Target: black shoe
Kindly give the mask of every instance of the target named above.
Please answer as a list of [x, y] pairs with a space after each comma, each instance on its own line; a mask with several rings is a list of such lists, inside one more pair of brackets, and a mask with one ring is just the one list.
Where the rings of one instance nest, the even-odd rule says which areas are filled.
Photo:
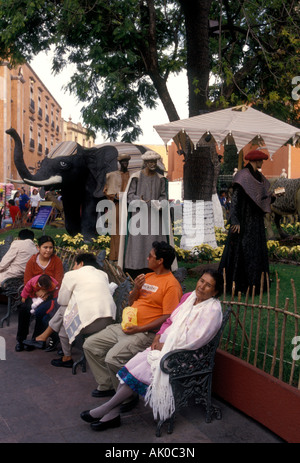
[[123, 413], [127, 412], [131, 410], [138, 404], [139, 400], [139, 395], [135, 395], [129, 402], [122, 404], [120, 408], [120, 412]]
[[23, 343], [26, 346], [34, 347], [40, 349], [45, 349], [46, 345], [46, 342], [44, 341], [38, 341], [34, 339], [30, 339], [32, 340], [24, 340]]
[[53, 336], [51, 337], [50, 337], [48, 346], [45, 350], [45, 352], [50, 352], [55, 351], [60, 341], [58, 336]]
[[106, 421], [102, 422], [100, 420], [96, 422], [91, 423], [90, 425], [93, 430], [98, 431], [103, 431], [110, 428], [115, 428], [120, 426], [121, 424], [120, 415], [117, 416], [117, 417], [111, 420]]
[[99, 418], [93, 418], [90, 414], [89, 410], [85, 410], [87, 411], [83, 411], [80, 415], [81, 418], [86, 422], [90, 423], [99, 421]]
[[67, 361], [63, 361], [62, 358], [58, 358], [60, 359], [54, 359], [51, 361], [51, 365], [58, 367], [72, 368], [73, 364], [73, 360], [72, 359]]
[[24, 350], [24, 346], [23, 342], [17, 342], [16, 347], [15, 345], [15, 350], [16, 352], [20, 352]]
[[101, 391], [97, 389], [96, 389], [94, 390], [93, 390], [91, 395], [98, 398], [105, 397], [113, 396], [115, 394], [115, 390], [114, 389], [110, 390], [107, 390]]
[[24, 350], [28, 352], [30, 352], [36, 349], [35, 348], [34, 346], [24, 345]]

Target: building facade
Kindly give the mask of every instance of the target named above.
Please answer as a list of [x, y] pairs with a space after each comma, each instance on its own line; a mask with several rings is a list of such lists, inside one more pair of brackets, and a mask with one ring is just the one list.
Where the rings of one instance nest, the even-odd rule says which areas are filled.
[[94, 138], [88, 135], [87, 130], [80, 122], [76, 123], [72, 122], [71, 116], [68, 121], [63, 120], [63, 141], [73, 141], [80, 144], [82, 146], [88, 148], [93, 147], [95, 143]]
[[63, 138], [63, 121], [61, 115], [61, 107], [33, 70], [27, 63], [12, 69], [8, 62], [3, 62], [0, 66], [0, 159], [2, 158], [0, 165], [0, 183], [7, 183], [21, 180], [13, 162], [14, 141], [6, 134], [6, 130], [11, 127], [17, 130], [23, 144], [24, 159], [29, 171], [35, 173], [43, 159], [57, 143], [61, 142]]

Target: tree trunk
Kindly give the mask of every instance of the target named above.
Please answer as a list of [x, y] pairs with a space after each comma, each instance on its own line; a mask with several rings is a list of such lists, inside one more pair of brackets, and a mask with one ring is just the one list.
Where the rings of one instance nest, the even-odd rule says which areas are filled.
[[210, 67], [209, 34], [209, 14], [212, 0], [179, 0], [182, 8], [185, 19], [186, 31], [187, 59], [187, 67], [189, 94], [189, 117], [199, 115], [200, 111], [207, 109], [207, 100], [209, 79]]
[[151, 79], [161, 101], [166, 112], [170, 122], [180, 119], [167, 87], [165, 79], [160, 75], [157, 52], [156, 25], [156, 18], [154, 4], [154, 0], [146, 0], [147, 10], [145, 8], [141, 17], [142, 22], [145, 21], [145, 26], [146, 28], [148, 23], [148, 42], [144, 44], [143, 51], [143, 57], [146, 71]]

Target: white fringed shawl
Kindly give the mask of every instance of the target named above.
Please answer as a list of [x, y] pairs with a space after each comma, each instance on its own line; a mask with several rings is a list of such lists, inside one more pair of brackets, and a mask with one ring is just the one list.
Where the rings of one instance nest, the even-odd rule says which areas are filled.
[[147, 360], [151, 367], [152, 373], [152, 382], [148, 388], [144, 401], [152, 407], [154, 418], [164, 420], [170, 417], [174, 413], [175, 409], [174, 399], [168, 375], [162, 372], [160, 368], [160, 359], [167, 353], [175, 349], [187, 349], [192, 350], [200, 348], [209, 342], [215, 335], [221, 326], [222, 320], [222, 311], [220, 302], [217, 299], [211, 298], [194, 306], [196, 296], [195, 291], [171, 314], [172, 323], [161, 336], [161, 341], [164, 345], [161, 351], [155, 350], [150, 350], [148, 354]]

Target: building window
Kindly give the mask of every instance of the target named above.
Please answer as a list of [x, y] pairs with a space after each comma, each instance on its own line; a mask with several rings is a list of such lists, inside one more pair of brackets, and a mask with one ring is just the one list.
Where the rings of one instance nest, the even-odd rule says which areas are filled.
[[33, 127], [30, 123], [29, 134], [29, 147], [30, 151], [33, 151], [35, 146], [33, 132]]
[[60, 112], [56, 111], [56, 131], [58, 135], [59, 131], [59, 121], [58, 123], [59, 119], [59, 113]]
[[30, 98], [29, 109], [31, 113], [34, 113], [35, 111], [34, 93], [34, 83], [33, 79], [30, 79]]
[[38, 135], [38, 154], [41, 155], [42, 155], [42, 149], [41, 138], [41, 134], [39, 130]]
[[41, 96], [39, 93], [38, 98], [38, 115], [39, 119], [42, 119], [43, 111], [42, 112], [41, 100]]
[[51, 127], [53, 130], [55, 126], [54, 119], [54, 111], [52, 106], [51, 109]]
[[48, 103], [45, 103], [45, 121], [47, 125], [49, 124], [49, 120], [48, 109]]
[[45, 137], [45, 155], [47, 156], [49, 152], [48, 143], [48, 139], [49, 138]]

